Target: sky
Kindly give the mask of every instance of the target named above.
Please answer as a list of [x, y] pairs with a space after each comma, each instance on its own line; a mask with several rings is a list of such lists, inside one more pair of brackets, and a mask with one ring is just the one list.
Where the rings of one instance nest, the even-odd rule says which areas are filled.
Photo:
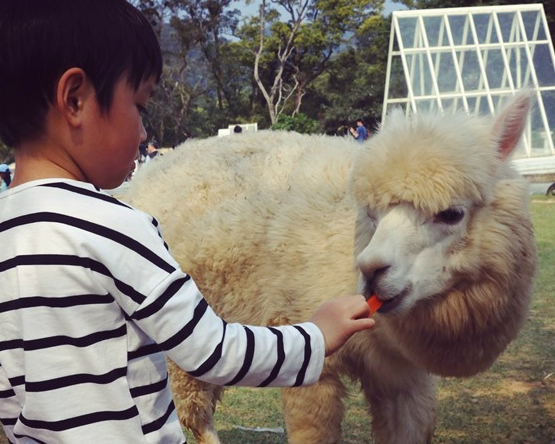
[[[258, 10], [260, 2], [255, 0], [251, 2], [248, 6], [244, 0], [238, 0], [235, 4], [237, 8], [241, 11], [242, 15], [249, 15], [258, 14]], [[398, 4], [400, 3], [395, 3], [391, 0], [386, 0], [385, 4], [384, 13], [385, 16], [389, 15], [391, 12], [396, 10], [405, 9], [404, 5]]]

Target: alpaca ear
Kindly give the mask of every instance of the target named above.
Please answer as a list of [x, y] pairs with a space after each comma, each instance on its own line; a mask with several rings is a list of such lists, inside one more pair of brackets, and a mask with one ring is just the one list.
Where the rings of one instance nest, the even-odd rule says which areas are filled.
[[498, 146], [499, 153], [502, 160], [508, 158], [517, 145], [522, 135], [531, 105], [533, 92], [530, 90], [523, 90], [515, 95], [507, 106], [503, 108], [499, 115], [495, 119], [493, 126], [493, 136]]

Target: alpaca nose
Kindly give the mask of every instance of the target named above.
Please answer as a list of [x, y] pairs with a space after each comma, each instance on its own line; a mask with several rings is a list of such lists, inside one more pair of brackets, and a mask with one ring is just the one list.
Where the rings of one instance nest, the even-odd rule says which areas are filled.
[[381, 276], [383, 276], [387, 271], [390, 267], [390, 265], [386, 265], [388, 266], [384, 266], [375, 270], [372, 279], [375, 280], [379, 280]]
[[385, 274], [391, 265], [385, 258], [367, 255], [365, 250], [359, 257], [357, 261], [357, 266], [360, 272], [364, 275], [367, 280], [376, 279]]
[[387, 266], [383, 266], [374, 270], [373, 274], [371, 276], [367, 275], [366, 276], [366, 280], [367, 278], [368, 285], [373, 291], [375, 293], [381, 281], [389, 269], [390, 267], [388, 264]]
[[367, 298], [375, 294], [380, 294], [382, 289], [380, 284], [386, 274], [390, 267], [389, 265], [377, 267], [372, 269], [368, 267], [364, 267], [364, 268], [360, 270], [364, 278], [364, 284], [362, 290], [362, 294]]
[[387, 273], [391, 266], [390, 264], [385, 261], [381, 260], [377, 260], [367, 261], [360, 260], [357, 265], [361, 273], [364, 277], [366, 282], [367, 287], [371, 290], [375, 290], [379, 283]]

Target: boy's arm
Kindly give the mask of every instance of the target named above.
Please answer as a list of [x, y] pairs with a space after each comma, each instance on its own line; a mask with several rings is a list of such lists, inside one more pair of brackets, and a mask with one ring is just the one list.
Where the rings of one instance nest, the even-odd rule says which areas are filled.
[[369, 310], [363, 296], [351, 296], [329, 301], [318, 309], [309, 322], [290, 326], [271, 327], [247, 326], [235, 323], [229, 324], [217, 316], [208, 305], [192, 279], [188, 279], [174, 295], [165, 302], [156, 294], [173, 285], [165, 283], [146, 300], [132, 316], [141, 328], [159, 344], [173, 361], [192, 376], [205, 381], [221, 385], [264, 386], [295, 386], [315, 383], [320, 375], [325, 355], [333, 354], [354, 332], [374, 326], [374, 321], [367, 318]]
[[[122, 257], [111, 255], [103, 260], [110, 262], [109, 268], [127, 285], [107, 288], [123, 309], [141, 329], [163, 349], [174, 362], [195, 377], [212, 383], [254, 386], [263, 385], [288, 386], [313, 383], [319, 378], [326, 353], [330, 353], [347, 340], [358, 329], [370, 327], [374, 321], [355, 318], [368, 315], [368, 308], [361, 296], [354, 297], [357, 301], [356, 306], [339, 301], [326, 304], [315, 314], [313, 321], [295, 326], [277, 327], [255, 327], [227, 323], [216, 315], [208, 305], [193, 280], [181, 270], [169, 252], [150, 218], [131, 219], [126, 209], [126, 235], [141, 240], [141, 247], [137, 246], [135, 250], [125, 250]], [[348, 312], [345, 307], [351, 307]]]
[[[189, 278], [170, 299], [162, 301], [164, 289], [173, 285], [166, 281], [150, 295], [132, 316], [139, 326], [163, 348], [174, 362], [194, 377], [208, 382], [223, 385], [264, 386], [291, 386], [315, 383], [320, 375], [325, 354], [325, 342], [321, 331], [315, 324], [309, 322], [293, 326], [268, 327], [246, 326], [235, 323], [227, 323], [216, 315], [208, 305], [194, 282]], [[177, 275], [170, 279], [176, 282]]]

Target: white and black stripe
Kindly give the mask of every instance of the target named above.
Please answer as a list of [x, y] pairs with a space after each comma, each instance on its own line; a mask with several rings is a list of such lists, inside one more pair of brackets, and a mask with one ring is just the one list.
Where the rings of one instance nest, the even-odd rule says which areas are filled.
[[10, 442], [61, 443], [184, 443], [171, 395], [166, 366], [166, 353], [176, 363], [199, 379], [219, 384], [257, 386], [289, 386], [314, 383], [318, 378], [323, 364], [324, 346], [321, 334], [315, 325], [308, 323], [293, 327], [257, 327], [229, 324], [217, 317], [201, 295], [192, 279], [180, 270], [161, 237], [157, 221], [87, 184], [73, 181], [42, 180], [16, 187], [0, 195], [0, 351], [0, 417]]

